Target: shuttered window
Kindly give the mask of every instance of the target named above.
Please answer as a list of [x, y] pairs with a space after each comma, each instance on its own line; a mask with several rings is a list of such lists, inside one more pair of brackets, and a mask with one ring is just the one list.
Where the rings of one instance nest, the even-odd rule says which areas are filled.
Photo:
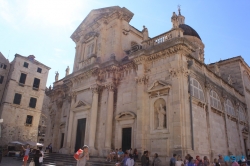
[[222, 109], [221, 104], [219, 97], [215, 91], [211, 91], [210, 94], [210, 98], [211, 106], [219, 110], [221, 110]]
[[30, 99], [29, 107], [33, 108], [37, 107], [36, 106], [37, 99], [32, 97]]
[[225, 109], [227, 113], [233, 116], [235, 116], [235, 113], [234, 108], [230, 100], [226, 99], [228, 100], [225, 102]]
[[36, 78], [34, 78], [33, 88], [37, 88], [38, 90], [40, 83], [40, 79]]
[[20, 78], [19, 83], [24, 84], [25, 84], [26, 78], [27, 75], [23, 73], [22, 72]]
[[21, 94], [15, 93], [14, 99], [13, 103], [16, 104], [20, 105], [22, 96]]
[[191, 86], [191, 92], [192, 96], [193, 96], [198, 99], [202, 101], [204, 101], [204, 95], [203, 90], [199, 82], [196, 80], [192, 78], [191, 78], [190, 82]]

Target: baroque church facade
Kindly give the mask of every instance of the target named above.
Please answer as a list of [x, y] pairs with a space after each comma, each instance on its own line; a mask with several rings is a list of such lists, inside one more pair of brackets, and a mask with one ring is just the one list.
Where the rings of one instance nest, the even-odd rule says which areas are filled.
[[48, 104], [44, 107], [48, 112], [49, 116], [46, 134], [52, 136], [46, 138], [45, 142], [53, 144], [53, 151], [71, 154], [86, 143], [90, 148], [91, 156], [105, 156], [110, 149], [119, 148], [125, 150], [131, 148], [137, 148], [140, 154], [145, 150], [149, 150], [151, 154], [158, 153], [163, 163], [168, 162], [173, 153], [179, 154], [183, 156], [188, 153], [194, 155], [207, 156], [212, 159], [220, 154], [225, 155], [246, 155], [246, 149], [250, 147], [249, 140], [249, 127], [250, 71], [249, 67], [241, 57], [236, 57], [208, 65], [204, 64], [204, 45], [198, 33], [191, 27], [185, 24], [185, 18], [179, 10], [178, 15], [174, 12], [171, 18], [173, 28], [160, 35], [150, 38], [146, 26], [140, 31], [129, 24], [134, 14], [126, 8], [115, 6], [100, 9], [92, 10], [74, 32], [71, 37], [76, 45], [76, 49], [73, 71], [70, 75], [67, 70], [65, 78], [58, 80], [58, 74], [53, 86], [47, 92]]

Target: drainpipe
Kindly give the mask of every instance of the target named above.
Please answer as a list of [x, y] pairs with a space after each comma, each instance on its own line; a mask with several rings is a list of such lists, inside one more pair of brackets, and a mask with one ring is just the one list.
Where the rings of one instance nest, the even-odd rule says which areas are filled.
[[[191, 130], [191, 140], [192, 150], [194, 150], [194, 141], [193, 126], [193, 118], [192, 105], [192, 101], [191, 86], [190, 75], [189, 73], [188, 78], [189, 93], [190, 96], [189, 97], [190, 111], [190, 116]], [[193, 61], [191, 60], [189, 60], [188, 63], [188, 68], [189, 70], [192, 65], [193, 65]]]

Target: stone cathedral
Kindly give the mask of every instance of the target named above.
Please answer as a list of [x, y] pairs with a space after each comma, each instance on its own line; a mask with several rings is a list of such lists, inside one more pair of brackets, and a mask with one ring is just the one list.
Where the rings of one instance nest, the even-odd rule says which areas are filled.
[[140, 154], [145, 150], [149, 151], [152, 157], [157, 152], [164, 165], [174, 153], [184, 156], [188, 153], [192, 155], [208, 156], [211, 160], [219, 155], [246, 155], [246, 150], [250, 148], [249, 139], [250, 87], [250, 70], [243, 58], [239, 56], [206, 65], [204, 61], [204, 44], [198, 33], [191, 27], [185, 23], [185, 19], [180, 10], [169, 18], [173, 27], [164, 33], [154, 37], [149, 37], [149, 30], [144, 25], [141, 31], [129, 24], [134, 14], [124, 7], [115, 6], [92, 10], [72, 34], [71, 39], [76, 43], [73, 71], [70, 75], [67, 67], [66, 76], [62, 79], [58, 79], [58, 72], [53, 87], [46, 91], [48, 104], [44, 104], [44, 110], [48, 110], [47, 129], [45, 142], [52, 143], [54, 152], [73, 154], [77, 149], [86, 144], [90, 147], [91, 156], [105, 156], [110, 149], [119, 148], [125, 150], [131, 148], [137, 148]]

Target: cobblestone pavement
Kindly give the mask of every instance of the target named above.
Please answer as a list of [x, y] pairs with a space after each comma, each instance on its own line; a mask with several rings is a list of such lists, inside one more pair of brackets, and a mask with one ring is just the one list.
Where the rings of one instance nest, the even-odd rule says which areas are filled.
[[[22, 166], [22, 161], [18, 161], [14, 158], [10, 157], [3, 157], [2, 159], [2, 163], [1, 161], [0, 166]], [[28, 164], [26, 165], [28, 166]]]

